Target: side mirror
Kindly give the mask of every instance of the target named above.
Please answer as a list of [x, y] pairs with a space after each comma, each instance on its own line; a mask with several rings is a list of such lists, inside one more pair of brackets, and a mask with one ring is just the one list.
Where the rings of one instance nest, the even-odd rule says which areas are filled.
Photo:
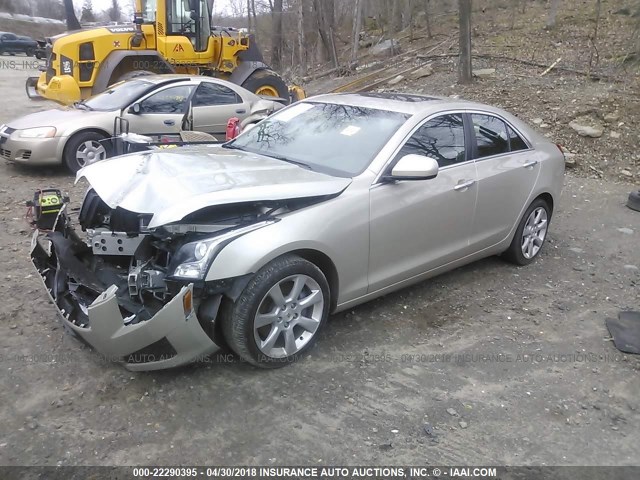
[[438, 161], [430, 157], [414, 154], [410, 154], [401, 158], [392, 169], [391, 175], [387, 177], [393, 180], [425, 180], [434, 178], [438, 175], [439, 169]]
[[129, 109], [129, 113], [138, 114], [141, 112], [141, 107], [139, 103], [134, 103]]

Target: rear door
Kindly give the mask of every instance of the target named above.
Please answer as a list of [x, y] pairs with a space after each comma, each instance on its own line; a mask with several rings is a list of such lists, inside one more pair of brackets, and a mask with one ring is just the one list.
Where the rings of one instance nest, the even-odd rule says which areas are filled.
[[18, 49], [17, 40], [17, 36], [13, 34], [7, 33], [2, 36], [2, 49], [6, 52], [14, 52]]
[[398, 160], [409, 153], [428, 156], [438, 161], [440, 170], [436, 178], [428, 180], [412, 180], [381, 183], [373, 186], [370, 195], [371, 214], [370, 243], [369, 291], [372, 292], [420, 274], [464, 256], [468, 253], [477, 195], [476, 168], [466, 144], [462, 113], [451, 113], [440, 115], [427, 121], [414, 132], [397, 154], [387, 169], [388, 172]]
[[146, 135], [176, 134], [180, 132], [183, 119], [187, 111], [191, 96], [195, 88], [193, 84], [172, 85], [172, 84], [155, 91], [136, 103], [140, 104], [140, 112], [134, 114], [131, 107], [125, 110], [123, 117], [129, 121], [130, 132]]
[[473, 128], [472, 147], [478, 174], [478, 201], [471, 241], [475, 251], [492, 246], [505, 239], [517, 222], [536, 183], [540, 170], [536, 152], [530, 148], [524, 137], [503, 119], [495, 115], [480, 113], [468, 113], [468, 119]]
[[212, 134], [224, 134], [228, 120], [233, 117], [238, 117], [241, 121], [250, 114], [251, 104], [243, 99], [240, 95], [230, 88], [224, 85], [213, 82], [202, 81], [198, 87], [193, 98], [192, 107], [193, 129], [199, 131], [203, 131]]

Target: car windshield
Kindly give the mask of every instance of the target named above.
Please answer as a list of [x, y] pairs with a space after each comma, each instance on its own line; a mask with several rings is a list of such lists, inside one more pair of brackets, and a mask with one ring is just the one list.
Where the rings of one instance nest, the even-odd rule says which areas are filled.
[[402, 124], [409, 118], [407, 114], [363, 107], [325, 103], [302, 102], [296, 104], [273, 115], [225, 146], [288, 161], [314, 170], [342, 177], [353, 177], [365, 170], [375, 156]]
[[129, 105], [153, 85], [151, 82], [140, 80], [130, 80], [115, 85], [103, 92], [81, 103], [83, 105], [93, 110], [100, 110], [107, 111], [121, 109]]

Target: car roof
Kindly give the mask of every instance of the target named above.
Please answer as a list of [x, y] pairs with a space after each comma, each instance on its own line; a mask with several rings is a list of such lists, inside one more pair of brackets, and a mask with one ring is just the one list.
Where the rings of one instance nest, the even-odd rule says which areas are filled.
[[309, 101], [320, 101], [324, 103], [333, 103], [387, 110], [412, 115], [440, 111], [446, 108], [479, 110], [502, 114], [507, 113], [500, 109], [487, 105], [458, 98], [397, 92], [386, 92], [384, 93], [350, 93], [326, 94], [308, 98]]
[[155, 74], [151, 75], [146, 75], [132, 78], [138, 80], [143, 80], [155, 84], [159, 84], [171, 81], [173, 82], [181, 80], [184, 81], [196, 80], [195, 81], [202, 80], [206, 80], [218, 82], [222, 80], [212, 77], [200, 76], [196, 75], [182, 74]]

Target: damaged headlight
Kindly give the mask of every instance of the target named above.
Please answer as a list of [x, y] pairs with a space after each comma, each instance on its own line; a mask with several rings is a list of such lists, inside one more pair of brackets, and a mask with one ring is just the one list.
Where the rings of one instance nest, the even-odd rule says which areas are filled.
[[219, 252], [229, 243], [240, 236], [257, 229], [261, 228], [274, 222], [274, 220], [270, 220], [261, 222], [237, 229], [228, 232], [218, 236], [184, 244], [174, 256], [174, 262], [179, 262], [172, 275], [174, 278], [200, 280], [204, 278], [212, 262]]

